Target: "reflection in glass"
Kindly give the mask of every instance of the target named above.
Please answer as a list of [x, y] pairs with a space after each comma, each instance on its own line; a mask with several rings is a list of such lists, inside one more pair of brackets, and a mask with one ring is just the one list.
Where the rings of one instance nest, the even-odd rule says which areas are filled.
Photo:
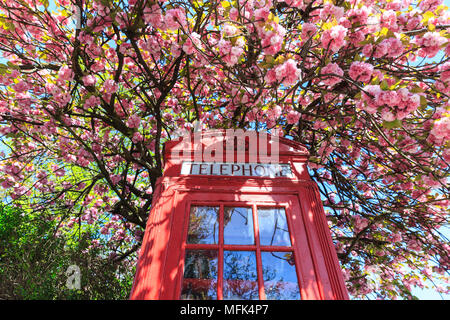
[[217, 299], [217, 276], [218, 254], [216, 250], [187, 250], [185, 257], [184, 277], [182, 286], [181, 299], [188, 300], [204, 300]]
[[237, 251], [224, 251], [223, 289], [223, 300], [250, 300], [259, 299], [257, 278], [256, 259], [255, 252]]
[[188, 234], [187, 243], [206, 244], [218, 244], [218, 219], [219, 207], [193, 206], [191, 208]]
[[284, 208], [258, 208], [258, 217], [259, 227], [260, 241], [261, 245], [286, 246], [290, 246], [291, 244], [285, 212]]
[[300, 292], [295, 267], [294, 256], [292, 252], [261, 252], [262, 265], [263, 271], [264, 288], [267, 300], [296, 300], [300, 299]]
[[254, 244], [254, 235], [252, 213], [252, 209], [244, 207], [224, 207], [224, 244]]

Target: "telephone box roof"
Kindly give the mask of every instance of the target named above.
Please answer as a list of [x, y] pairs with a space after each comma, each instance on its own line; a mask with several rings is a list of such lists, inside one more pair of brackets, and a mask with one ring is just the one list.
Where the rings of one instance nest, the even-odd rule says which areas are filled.
[[[201, 143], [201, 149], [203, 150], [215, 144], [222, 144], [225, 152], [227, 142], [233, 143], [236, 141], [230, 141], [230, 137], [234, 137], [238, 139], [245, 137], [245, 149], [241, 149], [240, 152], [244, 152], [250, 154], [255, 152], [259, 153], [261, 147], [265, 142], [269, 155], [273, 149], [272, 147], [276, 142], [278, 145], [277, 153], [281, 156], [300, 156], [303, 160], [307, 160], [309, 153], [306, 147], [300, 143], [286, 138], [277, 136], [264, 132], [260, 132], [249, 130], [231, 130], [220, 129], [216, 130], [207, 130], [196, 132], [192, 132], [187, 135], [183, 136], [167, 141], [164, 146], [164, 154], [165, 160], [171, 158], [178, 152], [182, 152], [186, 154], [192, 152], [192, 153], [199, 149], [197, 143]], [[250, 144], [255, 143], [253, 148]], [[235, 145], [235, 151], [240, 151], [238, 150]]]

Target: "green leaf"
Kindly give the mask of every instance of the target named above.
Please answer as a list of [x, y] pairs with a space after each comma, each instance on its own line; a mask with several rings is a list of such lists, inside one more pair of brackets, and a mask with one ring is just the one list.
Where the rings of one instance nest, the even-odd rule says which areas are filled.
[[3, 74], [1, 75], [5, 74], [6, 70], [7, 72], [8, 66], [2, 63], [0, 63], [0, 74]]
[[421, 95], [420, 98], [420, 104], [421, 106], [426, 107], [428, 103], [428, 102], [425, 96]]
[[428, 11], [423, 14], [423, 18], [422, 23], [425, 24], [431, 19], [435, 17], [434, 13], [430, 11]]
[[384, 121], [382, 125], [386, 128], [389, 129], [397, 128], [402, 127], [402, 123], [401, 120], [397, 119], [393, 121]]
[[389, 86], [386, 80], [383, 80], [380, 85], [380, 88], [385, 91], [389, 90]]
[[310, 156], [309, 159], [310, 162], [316, 163], [320, 163], [320, 160], [322, 160], [318, 157], [314, 156]]
[[424, 90], [418, 86], [414, 86], [411, 90], [410, 88], [410, 92], [413, 93], [422, 93], [426, 90]]

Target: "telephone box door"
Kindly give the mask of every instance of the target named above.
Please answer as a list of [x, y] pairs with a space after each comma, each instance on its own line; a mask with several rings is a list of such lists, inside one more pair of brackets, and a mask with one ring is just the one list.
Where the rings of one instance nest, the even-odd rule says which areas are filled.
[[169, 251], [171, 255], [165, 276], [174, 280], [164, 282], [173, 284], [164, 287], [161, 292], [161, 299], [278, 299], [282, 300], [297, 299], [320, 299], [321, 294], [314, 270], [313, 256], [308, 241], [301, 205], [297, 195], [265, 194], [217, 194], [209, 192], [191, 192], [178, 195], [182, 201], [174, 213], [174, 227], [184, 231], [180, 233], [174, 233], [170, 243]]

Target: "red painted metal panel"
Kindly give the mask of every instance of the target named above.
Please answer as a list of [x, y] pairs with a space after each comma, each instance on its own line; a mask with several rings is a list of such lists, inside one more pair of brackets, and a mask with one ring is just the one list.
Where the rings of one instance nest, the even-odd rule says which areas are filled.
[[166, 190], [159, 198], [159, 200], [155, 205], [150, 215], [147, 225], [142, 247], [140, 251], [139, 259], [131, 297], [133, 299], [159, 299], [161, 284], [161, 280], [163, 276], [163, 269], [165, 262], [170, 225], [170, 218], [173, 206], [172, 203], [174, 199], [170, 190]]

